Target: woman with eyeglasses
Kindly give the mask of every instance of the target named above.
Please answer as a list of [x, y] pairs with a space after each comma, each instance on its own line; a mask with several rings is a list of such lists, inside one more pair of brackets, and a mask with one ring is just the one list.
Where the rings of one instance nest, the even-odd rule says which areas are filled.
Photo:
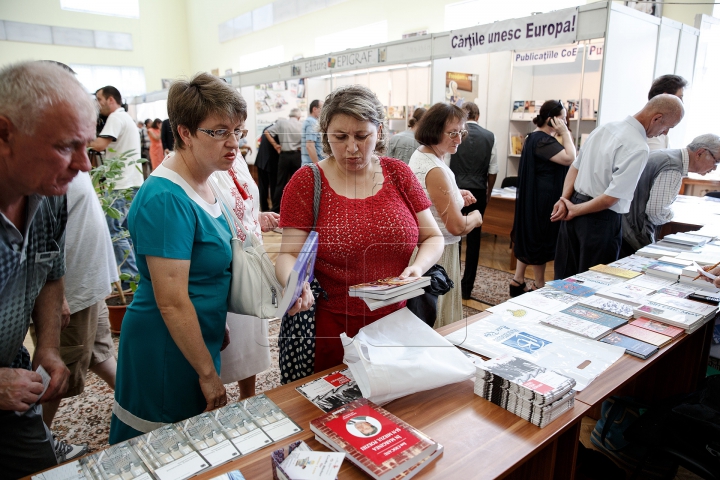
[[[255, 395], [255, 383], [257, 374], [270, 368], [270, 351], [268, 341], [268, 320], [246, 315], [241, 315], [228, 312], [227, 316], [230, 344], [221, 354], [221, 370], [220, 374], [223, 384], [238, 382], [241, 400]], [[232, 208], [237, 218], [242, 222], [244, 230], [237, 226], [237, 236], [241, 241], [245, 241], [245, 231], [255, 236], [262, 243], [262, 232], [267, 232], [277, 228], [280, 215], [273, 212], [260, 212], [259, 189], [251, 175], [244, 157], [238, 153], [231, 169], [224, 171], [215, 171], [212, 176], [226, 205]], [[240, 126], [240, 149], [247, 143], [243, 140], [248, 134], [243, 122]]]
[[457, 187], [454, 174], [444, 160], [444, 156], [456, 153], [458, 147], [467, 133], [465, 129], [466, 112], [453, 104], [437, 103], [428, 110], [420, 121], [415, 134], [416, 139], [421, 145], [412, 155], [409, 165], [432, 203], [431, 211], [444, 237], [444, 252], [437, 263], [443, 267], [454, 284], [454, 288], [438, 298], [437, 315], [435, 328], [455, 322], [462, 318], [462, 302], [460, 284], [459, 244], [461, 237], [482, 224], [482, 217], [479, 211], [474, 211], [467, 215], [461, 213], [462, 208], [477, 201], [470, 192]]
[[150, 176], [138, 192], [130, 208], [128, 220], [140, 274], [139, 286], [124, 318], [121, 334], [115, 395], [109, 443], [117, 443], [153, 430], [164, 424], [174, 423], [227, 404], [226, 392], [220, 377], [220, 351], [226, 336], [227, 301], [230, 283], [231, 232], [209, 181], [213, 172], [230, 170], [238, 155], [238, 139], [242, 136], [248, 106], [235, 89], [213, 75], [201, 73], [189, 81], [180, 80], [173, 83], [168, 94], [168, 111], [175, 142], [175, 150]]
[[[510, 284], [509, 289], [512, 297], [543, 287], [545, 283], [544, 278], [547, 261], [554, 261], [560, 222], [550, 222], [554, 204], [561, 195], [566, 174], [576, 155], [574, 144], [567, 126], [566, 111], [561, 101], [549, 100], [543, 104], [533, 122], [537, 127], [532, 133], [528, 134], [524, 142], [519, 165], [516, 206], [513, 230], [514, 248], [517, 264], [515, 275]], [[534, 287], [528, 289], [524, 279], [527, 265], [532, 266], [534, 275]], [[556, 135], [562, 139], [562, 144], [557, 140]]]
[[[386, 123], [384, 106], [370, 89], [359, 84], [339, 87], [325, 99], [318, 125], [324, 152], [329, 157], [317, 163], [321, 179], [320, 205], [316, 229], [319, 239], [315, 276], [328, 296], [321, 295], [316, 302], [314, 371], [318, 372], [342, 363], [343, 349], [339, 334], [345, 332], [349, 338], [355, 336], [361, 328], [405, 306], [405, 301], [370, 311], [363, 299], [348, 296], [348, 286], [390, 277], [419, 277], [437, 262], [442, 250], [442, 238], [429, 210], [430, 203], [409, 168], [402, 161], [382, 156], [386, 143]], [[276, 264], [277, 279], [282, 282], [286, 280], [314, 223], [313, 218], [314, 176], [310, 166], [303, 166], [294, 175], [286, 187], [282, 200], [280, 226], [283, 230], [281, 249]], [[305, 362], [302, 358], [290, 355], [280, 358], [280, 362]], [[410, 258], [417, 246], [418, 252], [412, 263]], [[280, 334], [288, 327], [284, 323]]]

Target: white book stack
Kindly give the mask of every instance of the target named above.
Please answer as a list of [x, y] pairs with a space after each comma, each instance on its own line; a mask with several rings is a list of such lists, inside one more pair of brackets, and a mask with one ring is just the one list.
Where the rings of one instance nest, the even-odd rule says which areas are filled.
[[656, 276], [669, 279], [674, 281], [678, 281], [680, 276], [682, 272], [682, 267], [676, 264], [672, 264], [658, 261], [653, 264], [648, 266], [645, 270], [645, 273], [649, 275]]
[[644, 247], [637, 251], [636, 254], [637, 255], [649, 258], [658, 259], [662, 257], [673, 256], [673, 257], [679, 254], [679, 252], [673, 252], [669, 250], [661, 248], [656, 247], [655, 244], [651, 244]]
[[662, 239], [666, 241], [683, 245], [696, 246], [704, 246], [707, 242], [712, 240], [712, 238], [703, 236], [687, 234], [688, 233], [677, 233], [673, 234], [667, 235]]
[[685, 329], [686, 333], [692, 333], [714, 317], [719, 307], [660, 293], [649, 296], [647, 302], [633, 310], [636, 317], [645, 317]]

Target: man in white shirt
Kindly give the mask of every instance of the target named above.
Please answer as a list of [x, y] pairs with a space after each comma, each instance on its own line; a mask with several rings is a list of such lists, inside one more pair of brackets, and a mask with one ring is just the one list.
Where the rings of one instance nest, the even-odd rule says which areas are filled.
[[623, 243], [620, 256], [626, 256], [649, 244], [654, 243], [657, 227], [671, 221], [674, 213], [670, 207], [678, 195], [683, 179], [690, 172], [705, 175], [715, 170], [720, 160], [720, 136], [713, 134], [705, 134], [697, 137], [685, 148], [650, 151], [648, 163], [639, 180], [629, 212], [622, 216]]
[[563, 221], [558, 238], [554, 268], [556, 279], [562, 279], [587, 270], [594, 265], [610, 263], [618, 259], [622, 238], [621, 215], [628, 212], [638, 180], [648, 160], [647, 138], [665, 134], [682, 120], [684, 110], [681, 100], [673, 95], [661, 94], [650, 100], [640, 112], [621, 121], [605, 124], [592, 132], [566, 175], [562, 196], [555, 205], [551, 217], [551, 221]]
[[122, 98], [119, 91], [114, 86], [107, 86], [98, 90], [95, 94], [101, 115], [107, 115], [107, 120], [99, 136], [88, 146], [97, 151], [108, 150], [104, 158], [111, 159], [128, 151], [132, 151], [127, 160], [127, 164], [124, 168], [122, 177], [116, 181], [115, 190], [131, 189], [129, 201], [124, 198], [116, 199], [112, 206], [120, 211], [121, 217], [116, 219], [106, 216], [107, 223], [111, 234], [117, 264], [121, 266], [121, 271], [135, 277], [138, 273], [130, 236], [123, 237], [122, 232], [127, 230], [127, 215], [132, 199], [143, 182], [143, 177], [140, 165], [131, 163], [140, 159], [141, 146], [136, 124], [122, 106]]
[[[648, 94], [648, 101], [656, 96], [662, 94], [669, 94], [677, 96], [682, 101], [684, 94], [684, 89], [688, 83], [683, 77], [676, 75], [664, 75], [655, 79], [652, 84]], [[648, 138], [649, 151], [651, 151], [669, 148], [669, 137], [666, 135], [659, 135], [658, 137]]]
[[[300, 168], [302, 159], [301, 154], [302, 132], [302, 123], [300, 122], [301, 112], [299, 108], [294, 108], [290, 111], [288, 119], [278, 119], [275, 124], [268, 128], [265, 132], [265, 136], [279, 154], [277, 177], [277, 182], [274, 195], [272, 199], [272, 210], [276, 213], [280, 213], [281, 201], [284, 189], [287, 184], [296, 171]], [[278, 137], [279, 143], [275, 141], [275, 136]]]

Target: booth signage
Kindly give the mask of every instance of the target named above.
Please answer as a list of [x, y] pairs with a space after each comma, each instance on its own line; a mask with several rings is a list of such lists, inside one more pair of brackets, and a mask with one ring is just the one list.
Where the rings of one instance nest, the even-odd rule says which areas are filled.
[[575, 43], [577, 38], [577, 26], [578, 8], [571, 8], [517, 19], [513, 19], [480, 26], [472, 27], [451, 32], [449, 36], [450, 48], [450, 56], [473, 55], [498, 51], [535, 49], [548, 46]]
[[591, 44], [587, 46], [588, 52], [588, 60], [601, 60], [603, 57], [604, 46], [604, 42], [600, 43]]
[[322, 74], [332, 70], [352, 69], [370, 65], [378, 64], [379, 61], [386, 61], [387, 55], [386, 49], [374, 48], [317, 59], [291, 65], [291, 76], [310, 76]]
[[514, 52], [513, 56], [514, 64], [517, 66], [544, 65], [563, 63], [570, 63], [576, 60], [580, 48], [575, 44], [570, 46], [550, 48], [519, 52]]

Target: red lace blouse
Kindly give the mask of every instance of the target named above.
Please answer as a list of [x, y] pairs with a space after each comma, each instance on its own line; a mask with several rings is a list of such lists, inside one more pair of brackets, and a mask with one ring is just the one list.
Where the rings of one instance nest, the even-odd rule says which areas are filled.
[[[318, 256], [315, 267], [315, 276], [328, 294], [328, 301], [320, 300], [320, 306], [330, 311], [350, 315], [362, 315], [371, 313], [363, 300], [348, 296], [348, 286], [383, 278], [399, 275], [407, 267], [413, 251], [418, 242], [419, 234], [415, 213], [429, 208], [431, 204], [418, 181], [407, 165], [398, 160], [386, 157], [379, 157], [384, 179], [382, 186], [373, 196], [363, 199], [352, 199], [339, 195], [332, 190], [321, 168], [322, 189], [319, 213], [316, 230], [319, 236]], [[308, 232], [312, 230], [314, 181], [312, 170], [307, 166], [297, 171], [285, 188], [282, 199], [280, 227], [301, 229]], [[377, 310], [373, 313], [390, 313], [398, 308], [397, 304]]]

